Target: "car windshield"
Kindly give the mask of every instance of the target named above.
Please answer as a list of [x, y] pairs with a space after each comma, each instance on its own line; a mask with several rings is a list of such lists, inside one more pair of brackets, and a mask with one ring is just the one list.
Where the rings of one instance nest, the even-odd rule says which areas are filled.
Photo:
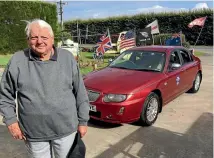
[[129, 50], [124, 52], [112, 62], [109, 66], [109, 67], [113, 68], [130, 69], [130, 70], [145, 71], [162, 72], [165, 64], [166, 56], [164, 52], [148, 51], [147, 49], [146, 51], [142, 50]]

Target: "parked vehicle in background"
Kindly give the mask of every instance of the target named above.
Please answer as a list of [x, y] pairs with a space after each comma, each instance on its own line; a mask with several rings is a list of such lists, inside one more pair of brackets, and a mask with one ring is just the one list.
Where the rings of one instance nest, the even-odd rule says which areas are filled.
[[150, 126], [156, 121], [158, 114], [162, 111], [162, 107], [182, 94], [188, 91], [189, 92], [195, 93], [199, 90], [202, 79], [202, 68], [200, 59], [192, 54], [189, 50], [181, 46], [145, 46], [141, 47], [136, 47], [125, 51], [120, 55], [108, 66], [102, 70], [91, 72], [84, 77], [84, 82], [87, 89], [90, 102], [90, 118], [112, 123], [125, 123], [134, 122], [140, 120], [145, 125]]
[[65, 49], [72, 53], [76, 60], [78, 60], [79, 54], [79, 44], [72, 41], [73, 40], [68, 39], [64, 41], [61, 46], [62, 49]]

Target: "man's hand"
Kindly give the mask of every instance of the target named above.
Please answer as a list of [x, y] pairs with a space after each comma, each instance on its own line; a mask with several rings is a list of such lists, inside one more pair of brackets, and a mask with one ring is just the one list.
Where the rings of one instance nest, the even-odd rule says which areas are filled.
[[89, 127], [85, 126], [80, 126], [82, 125], [78, 126], [78, 131], [80, 132], [81, 138], [87, 133], [87, 128]]
[[20, 127], [19, 126], [18, 122], [14, 123], [8, 126], [8, 129], [11, 134], [15, 140], [16, 139], [22, 140], [22, 139], [26, 140], [26, 139], [22, 132], [21, 131]]

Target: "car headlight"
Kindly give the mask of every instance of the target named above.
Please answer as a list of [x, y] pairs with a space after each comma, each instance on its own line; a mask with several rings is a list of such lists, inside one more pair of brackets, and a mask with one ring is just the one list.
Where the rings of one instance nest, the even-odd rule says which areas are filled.
[[103, 101], [106, 102], [120, 102], [124, 101], [127, 97], [127, 95], [113, 94], [106, 94], [104, 97]]

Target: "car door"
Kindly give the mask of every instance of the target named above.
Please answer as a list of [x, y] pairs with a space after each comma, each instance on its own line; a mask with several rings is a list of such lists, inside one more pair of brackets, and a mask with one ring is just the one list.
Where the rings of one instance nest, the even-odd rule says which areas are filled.
[[182, 68], [184, 71], [184, 77], [183, 79], [185, 83], [185, 86], [183, 88], [184, 91], [190, 89], [188, 88], [192, 87], [192, 85], [198, 70], [196, 64], [197, 64], [196, 61], [194, 61], [191, 55], [187, 50], [183, 49], [179, 49], [179, 53], [182, 63]]
[[178, 50], [173, 50], [175, 51], [172, 51], [169, 58], [168, 67], [166, 73], [165, 72], [166, 78], [163, 84], [164, 84], [164, 86], [162, 90], [162, 92], [164, 96], [164, 102], [167, 103], [173, 99], [182, 91], [184, 82], [183, 80], [184, 76], [184, 73], [182, 67], [178, 68], [179, 69], [172, 70], [170, 66], [172, 65], [170, 64], [176, 63], [182, 65], [182, 61], [179, 54]]

